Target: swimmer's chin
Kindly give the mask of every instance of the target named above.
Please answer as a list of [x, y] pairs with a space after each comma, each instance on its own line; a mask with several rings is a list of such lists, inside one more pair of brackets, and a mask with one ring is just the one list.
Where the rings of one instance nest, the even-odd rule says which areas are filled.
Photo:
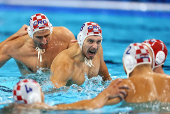
[[92, 59], [96, 56], [94, 55], [89, 55], [85, 57], [88, 59]]
[[47, 44], [45, 45], [40, 45], [39, 48], [42, 49], [46, 49], [47, 48]]

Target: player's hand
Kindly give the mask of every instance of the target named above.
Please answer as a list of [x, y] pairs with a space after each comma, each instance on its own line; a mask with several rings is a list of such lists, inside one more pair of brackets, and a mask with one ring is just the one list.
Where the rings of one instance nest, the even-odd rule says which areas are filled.
[[17, 33], [19, 36], [23, 36], [29, 33], [27, 31], [28, 26], [24, 24], [17, 32]]
[[120, 84], [122, 81], [122, 79], [117, 79], [112, 82], [111, 83], [108, 87], [107, 89], [106, 87], [106, 91], [109, 96], [110, 100], [112, 98], [119, 97], [122, 101], [127, 95], [127, 94], [126, 90], [131, 89], [125, 84]]

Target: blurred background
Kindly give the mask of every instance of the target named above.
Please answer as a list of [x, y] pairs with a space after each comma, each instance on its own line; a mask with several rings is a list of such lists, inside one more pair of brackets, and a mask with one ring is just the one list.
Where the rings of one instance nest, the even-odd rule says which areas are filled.
[[[103, 41], [102, 43], [104, 58], [105, 61], [112, 79], [119, 78], [128, 78], [124, 72], [122, 62], [122, 58], [125, 48], [131, 43], [139, 42], [143, 42], [144, 40], [153, 38], [162, 40], [166, 45], [169, 51], [170, 49], [170, 0], [73, 0], [7, 0], [0, 0], [0, 42], [4, 41], [7, 38], [16, 32], [21, 28], [23, 24], [29, 25], [29, 20], [32, 15], [38, 13], [43, 13], [47, 16], [54, 27], [59, 26], [63, 26], [69, 29], [76, 37], [81, 27], [84, 22], [90, 21], [98, 23], [101, 27], [103, 32]], [[46, 103], [50, 105], [61, 103], [68, 103], [76, 101], [93, 97], [99, 93], [103, 88], [98, 81], [94, 83], [93, 79], [89, 79], [84, 85], [82, 90], [86, 93], [77, 92], [77, 87], [74, 89], [75, 84], [69, 91], [59, 93], [57, 92], [50, 94], [46, 94]], [[4, 107], [4, 105], [13, 101], [12, 97], [12, 93], [7, 91], [12, 91], [13, 87], [22, 77], [20, 73], [14, 60], [10, 59], [0, 70], [0, 86], [1, 84], [0, 93], [0, 108]], [[38, 73], [35, 75], [34, 73], [33, 77], [36, 77], [39, 81], [44, 80], [46, 81], [42, 81], [43, 91], [48, 91], [50, 84], [46, 82], [48, 80], [49, 74], [42, 74]], [[170, 50], [169, 52], [164, 66], [165, 73], [170, 74]], [[116, 110], [121, 110], [112, 106], [110, 107], [106, 107], [100, 110], [96, 113], [106, 112], [108, 111], [113, 112]], [[125, 111], [128, 110], [124, 108], [120, 111]]]
[[[153, 38], [162, 40], [166, 44], [168, 49], [170, 49], [170, 42], [169, 38], [170, 34], [170, 0], [0, 0], [0, 42], [1, 42], [16, 32], [21, 28], [23, 24], [29, 25], [29, 20], [31, 16], [36, 13], [44, 13], [49, 19], [53, 26], [63, 26], [71, 30], [76, 37], [81, 27], [84, 22], [90, 21], [98, 23], [101, 27], [103, 31], [103, 40], [102, 44], [104, 52], [104, 58], [108, 65], [114, 63], [122, 65], [122, 57], [123, 53], [126, 48], [130, 43], [139, 42], [143, 42], [144, 40]], [[164, 66], [168, 66], [170, 62], [169, 52]], [[114, 72], [113, 75], [125, 75], [124, 73]], [[0, 69], [0, 73], [1, 72], [7, 68], [3, 67]], [[120, 71], [122, 72], [123, 69], [121, 65]], [[15, 62], [10, 64], [15, 65]], [[113, 68], [110, 72], [112, 73]]]

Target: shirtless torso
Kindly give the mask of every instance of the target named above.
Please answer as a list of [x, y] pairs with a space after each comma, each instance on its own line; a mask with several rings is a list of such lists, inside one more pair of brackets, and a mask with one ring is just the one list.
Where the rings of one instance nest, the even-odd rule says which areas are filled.
[[81, 85], [84, 83], [85, 79], [85, 75], [89, 78], [91, 78], [97, 76], [99, 74], [100, 64], [99, 65], [101, 58], [99, 54], [96, 54], [96, 55], [92, 61], [92, 62], [94, 66], [90, 67], [89, 66], [84, 63], [86, 62], [78, 62], [74, 61], [74, 58], [71, 59], [73, 60], [69, 60], [73, 62], [73, 66], [71, 67], [75, 68], [70, 72], [71, 77], [72, 76], [70, 80], [68, 81], [66, 85], [76, 84]]
[[98, 75], [102, 76], [104, 82], [106, 80], [111, 80], [108, 70], [103, 58], [103, 50], [101, 45], [102, 41], [102, 32], [101, 28], [97, 23], [91, 22], [85, 22], [82, 26], [78, 35], [77, 36], [77, 43], [69, 49], [62, 52], [58, 55], [56, 57], [53, 62], [51, 66], [51, 74], [50, 79], [53, 83], [55, 87], [59, 88], [66, 85], [68, 86], [72, 84], [82, 85], [84, 83], [85, 79], [85, 75], [89, 78], [94, 77]]
[[103, 51], [101, 46], [93, 59], [92, 60], [93, 66], [91, 66], [91, 67], [85, 64], [84, 57], [81, 62], [80, 60], [79, 62], [79, 54], [81, 53], [81, 49], [80, 51], [79, 46], [77, 42], [75, 45], [64, 51], [57, 56], [54, 60], [51, 67], [52, 74], [51, 75], [51, 80], [55, 85], [56, 87], [60, 87], [66, 85], [68, 86], [72, 84], [82, 85], [84, 83], [85, 79], [85, 75], [89, 78], [99, 75], [103, 76], [103, 80], [107, 80], [111, 79], [108, 72], [106, 65], [103, 59]]
[[75, 38], [74, 36], [67, 28], [63, 27], [54, 27], [53, 29], [53, 33], [51, 34], [51, 38], [44, 53], [42, 55], [42, 60], [41, 64], [38, 58], [38, 51], [37, 53], [36, 48], [34, 45], [32, 38], [30, 38], [28, 34], [11, 40], [7, 41], [1, 45], [0, 52], [1, 59], [0, 60], [0, 67], [2, 67], [9, 59], [14, 58], [20, 70], [21, 74], [34, 73], [40, 68], [45, 68], [49, 69], [53, 60], [55, 57], [57, 55], [62, 51], [72, 46], [71, 40], [75, 40]]
[[[128, 91], [128, 95], [125, 100], [127, 102], [136, 103], [140, 102], [144, 102], [158, 100], [162, 102], [170, 102], [170, 77], [166, 75], [155, 73], [151, 70], [150, 65], [148, 66], [145, 65], [145, 67], [139, 70], [146, 73], [139, 73], [130, 77], [127, 79], [123, 79], [123, 84], [125, 84], [129, 86], [130, 88]], [[150, 70], [149, 72], [148, 70], [149, 68]], [[145, 68], [146, 70], [144, 70]]]

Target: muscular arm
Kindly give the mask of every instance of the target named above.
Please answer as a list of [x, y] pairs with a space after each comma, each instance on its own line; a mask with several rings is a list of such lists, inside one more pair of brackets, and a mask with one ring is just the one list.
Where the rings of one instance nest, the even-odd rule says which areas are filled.
[[101, 77], [102, 75], [102, 77], [104, 81], [108, 80], [112, 80], [112, 79], [109, 74], [106, 64], [104, 61], [103, 56], [103, 51], [102, 47], [100, 47], [99, 52], [100, 58], [101, 58], [100, 62], [100, 66], [99, 73], [98, 73]]
[[107, 105], [108, 100], [116, 97], [119, 96], [123, 98], [124, 98], [124, 96], [123, 94], [127, 95], [126, 94], [125, 89], [129, 89], [128, 88], [126, 85], [118, 86], [121, 81], [123, 80], [119, 79], [113, 82], [104, 90], [96, 97], [92, 99], [88, 100], [84, 100], [69, 104], [61, 104], [54, 106], [48, 106], [45, 104], [39, 105], [39, 106], [37, 105], [33, 107], [36, 108], [43, 109], [60, 110], [89, 110], [98, 108], [102, 108], [103, 106]]
[[104, 106], [108, 100], [110, 95], [108, 93], [107, 89], [102, 92], [96, 97], [92, 99], [88, 100], [84, 100], [69, 104], [61, 104], [56, 106], [55, 108], [58, 110], [86, 110], [100, 108]]
[[8, 53], [9, 45], [7, 44], [8, 45], [3, 44], [5, 45], [1, 45], [0, 48], [0, 68], [10, 59], [11, 59], [10, 55], [8, 55]]
[[50, 106], [44, 103], [38, 103], [30, 105], [17, 107], [18, 108], [31, 108], [40, 109], [55, 110], [89, 110], [103, 107], [105, 105], [109, 98], [110, 97], [114, 95], [115, 97], [116, 93], [112, 93], [112, 91], [110, 91], [107, 87], [105, 90], [101, 92], [98, 96], [92, 99], [88, 100], [84, 100], [68, 104], [61, 104], [54, 106]]
[[56, 88], [61, 88], [59, 87], [65, 86], [68, 80], [71, 79], [72, 72], [73, 70], [72, 63], [69, 62], [71, 62], [67, 56], [62, 53], [60, 53], [54, 60], [51, 66], [51, 72], [50, 79]]
[[27, 34], [27, 28], [28, 26], [27, 25], [23, 25], [20, 30], [19, 30], [14, 34], [8, 38], [4, 41], [0, 43], [0, 69], [10, 58], [11, 60], [10, 54], [9, 56], [10, 50], [9, 52], [11, 45], [12, 47], [12, 40], [13, 40], [19, 37]]

